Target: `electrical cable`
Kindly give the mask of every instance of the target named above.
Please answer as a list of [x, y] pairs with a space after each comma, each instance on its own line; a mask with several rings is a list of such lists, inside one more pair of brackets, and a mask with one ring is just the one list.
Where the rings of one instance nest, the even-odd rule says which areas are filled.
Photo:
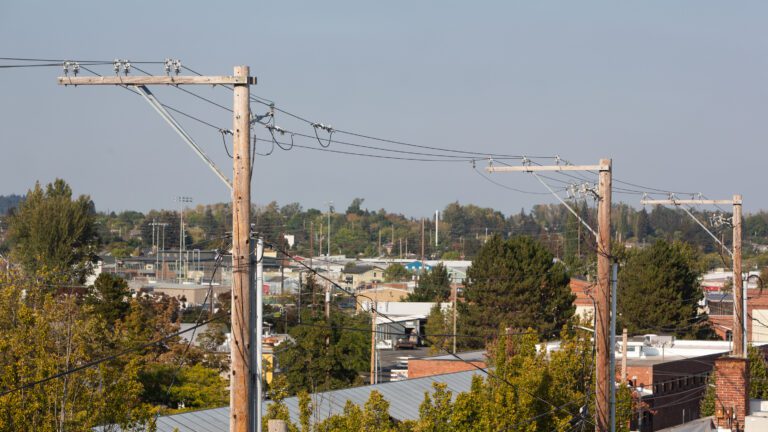
[[125, 349], [115, 354], [91, 361], [85, 363], [81, 365], [49, 376], [45, 378], [20, 385], [16, 387], [9, 389], [0, 392], [0, 397], [36, 386], [98, 365], [102, 363], [116, 359], [132, 352], [139, 351], [158, 344], [165, 342], [183, 334], [191, 331], [222, 318], [218, 316], [200, 323], [200, 324], [185, 330], [179, 331], [150, 342], [145, 343], [135, 347]]
[[[375, 310], [378, 315], [387, 319], [394, 324], [399, 324], [386, 314], [376, 310], [373, 304], [373, 300], [366, 296], [356, 294], [342, 287], [338, 284], [320, 273], [292, 255], [275, 244], [270, 242], [269, 245], [274, 249], [280, 252], [285, 256], [302, 266], [317, 276], [329, 283], [337, 289], [348, 294], [354, 298], [359, 302], [358, 297], [368, 298], [372, 302], [369, 306]], [[505, 379], [489, 372], [487, 368], [480, 367], [474, 363], [462, 358], [455, 353], [443, 348], [440, 348], [449, 355], [471, 366], [484, 374], [490, 378], [493, 378], [514, 388], [558, 410], [563, 411], [573, 416], [573, 413], [555, 405], [552, 403], [522, 388], [513, 384]], [[430, 342], [429, 338], [425, 336], [423, 339]]]

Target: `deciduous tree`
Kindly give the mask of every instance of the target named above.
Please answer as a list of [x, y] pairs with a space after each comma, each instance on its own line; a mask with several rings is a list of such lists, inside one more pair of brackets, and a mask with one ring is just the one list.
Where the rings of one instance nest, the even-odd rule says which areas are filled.
[[80, 281], [91, 272], [91, 264], [95, 258], [96, 232], [94, 228], [94, 205], [88, 196], [82, 195], [73, 200], [71, 188], [62, 179], [57, 179], [43, 189], [38, 182], [34, 188], [28, 191], [26, 198], [19, 206], [17, 211], [10, 217], [8, 230], [13, 259], [20, 263], [28, 274], [32, 275], [43, 269], [70, 275], [73, 280]]

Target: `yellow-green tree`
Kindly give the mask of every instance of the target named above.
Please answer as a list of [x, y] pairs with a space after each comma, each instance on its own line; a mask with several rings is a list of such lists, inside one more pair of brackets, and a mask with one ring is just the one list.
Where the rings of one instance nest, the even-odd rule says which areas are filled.
[[141, 386], [136, 377], [137, 356], [125, 355], [76, 372], [67, 372], [77, 366], [110, 356], [119, 342], [109, 328], [103, 317], [80, 305], [72, 295], [56, 295], [31, 281], [56, 279], [52, 276], [46, 275], [31, 279], [16, 273], [0, 273], [0, 352], [0, 430], [32, 430], [39, 431], [86, 430], [102, 424], [116, 424], [126, 427], [138, 425], [152, 426], [152, 408], [140, 400]]
[[94, 260], [97, 238], [94, 223], [95, 212], [93, 203], [88, 196], [82, 195], [73, 200], [72, 191], [67, 182], [57, 179], [43, 189], [38, 182], [34, 188], [28, 191], [25, 199], [8, 220], [8, 232], [11, 248], [11, 256], [14, 261], [21, 264], [28, 275], [40, 274], [41, 269], [47, 269], [58, 274], [66, 274], [76, 281], [81, 281], [91, 270], [91, 264]]

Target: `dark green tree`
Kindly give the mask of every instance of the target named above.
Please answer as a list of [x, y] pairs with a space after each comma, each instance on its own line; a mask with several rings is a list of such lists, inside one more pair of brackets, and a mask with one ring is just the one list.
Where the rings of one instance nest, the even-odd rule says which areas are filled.
[[[333, 311], [329, 321], [322, 319], [313, 319], [309, 313], [302, 317], [302, 325], [294, 326], [289, 333], [295, 341], [286, 343], [277, 354], [278, 366], [286, 379], [289, 393], [295, 394], [301, 390], [306, 390], [311, 392], [348, 387], [359, 381], [359, 372], [367, 370], [369, 366], [370, 346], [370, 323], [367, 316], [353, 316]], [[350, 327], [361, 331], [349, 331]]]
[[[553, 256], [543, 245], [529, 237], [519, 236], [505, 241], [495, 235], [482, 247], [467, 273], [467, 281], [464, 296], [466, 301], [459, 304], [460, 332], [480, 336], [490, 336], [502, 325], [518, 329], [532, 328], [545, 338], [555, 337], [574, 313], [573, 298], [569, 288], [569, 277], [563, 265], [553, 261]], [[481, 346], [482, 340], [472, 339], [465, 342], [473, 346]]]
[[423, 273], [419, 278], [415, 290], [406, 297], [406, 301], [417, 302], [443, 302], [449, 299], [451, 290], [450, 283], [450, 278], [447, 269], [442, 263], [439, 263], [430, 270]]
[[126, 281], [119, 276], [109, 273], [101, 273], [96, 279], [85, 298], [85, 302], [93, 308], [93, 312], [103, 318], [109, 327], [113, 327], [116, 321], [120, 320], [124, 320], [130, 309], [130, 292]]
[[617, 303], [620, 323], [632, 334], [653, 333], [672, 333], [680, 337], [694, 334], [699, 327], [693, 323], [697, 320], [697, 302], [703, 296], [696, 281], [699, 275], [697, 254], [688, 244], [658, 240], [648, 248], [628, 250], [626, 260], [619, 270]]
[[91, 270], [97, 239], [94, 223], [95, 212], [93, 203], [88, 196], [82, 195], [74, 200], [72, 196], [72, 191], [65, 181], [57, 179], [43, 189], [38, 182], [27, 194], [26, 198], [10, 218], [8, 227], [12, 258], [21, 265], [28, 274], [34, 274], [44, 268], [59, 274], [65, 274], [75, 281], [82, 281]]

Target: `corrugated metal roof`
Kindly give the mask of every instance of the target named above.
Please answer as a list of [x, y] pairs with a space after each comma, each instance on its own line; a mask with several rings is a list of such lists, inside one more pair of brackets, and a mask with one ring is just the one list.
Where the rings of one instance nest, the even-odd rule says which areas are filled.
[[[321, 420], [333, 415], [342, 413], [347, 400], [362, 406], [368, 399], [372, 390], [378, 391], [390, 404], [390, 416], [398, 420], [413, 420], [419, 417], [419, 407], [423, 401], [426, 392], [432, 392], [433, 382], [444, 383], [453, 394], [470, 391], [472, 376], [481, 373], [477, 371], [466, 371], [395, 382], [317, 393], [312, 396], [315, 413], [314, 418]], [[216, 432], [229, 430], [229, 406], [225, 407], [196, 411], [160, 417], [157, 422], [157, 432], [172, 432], [177, 429], [181, 432]], [[285, 400], [292, 422], [299, 424], [298, 397], [292, 397]], [[104, 428], [96, 428], [97, 432]]]

